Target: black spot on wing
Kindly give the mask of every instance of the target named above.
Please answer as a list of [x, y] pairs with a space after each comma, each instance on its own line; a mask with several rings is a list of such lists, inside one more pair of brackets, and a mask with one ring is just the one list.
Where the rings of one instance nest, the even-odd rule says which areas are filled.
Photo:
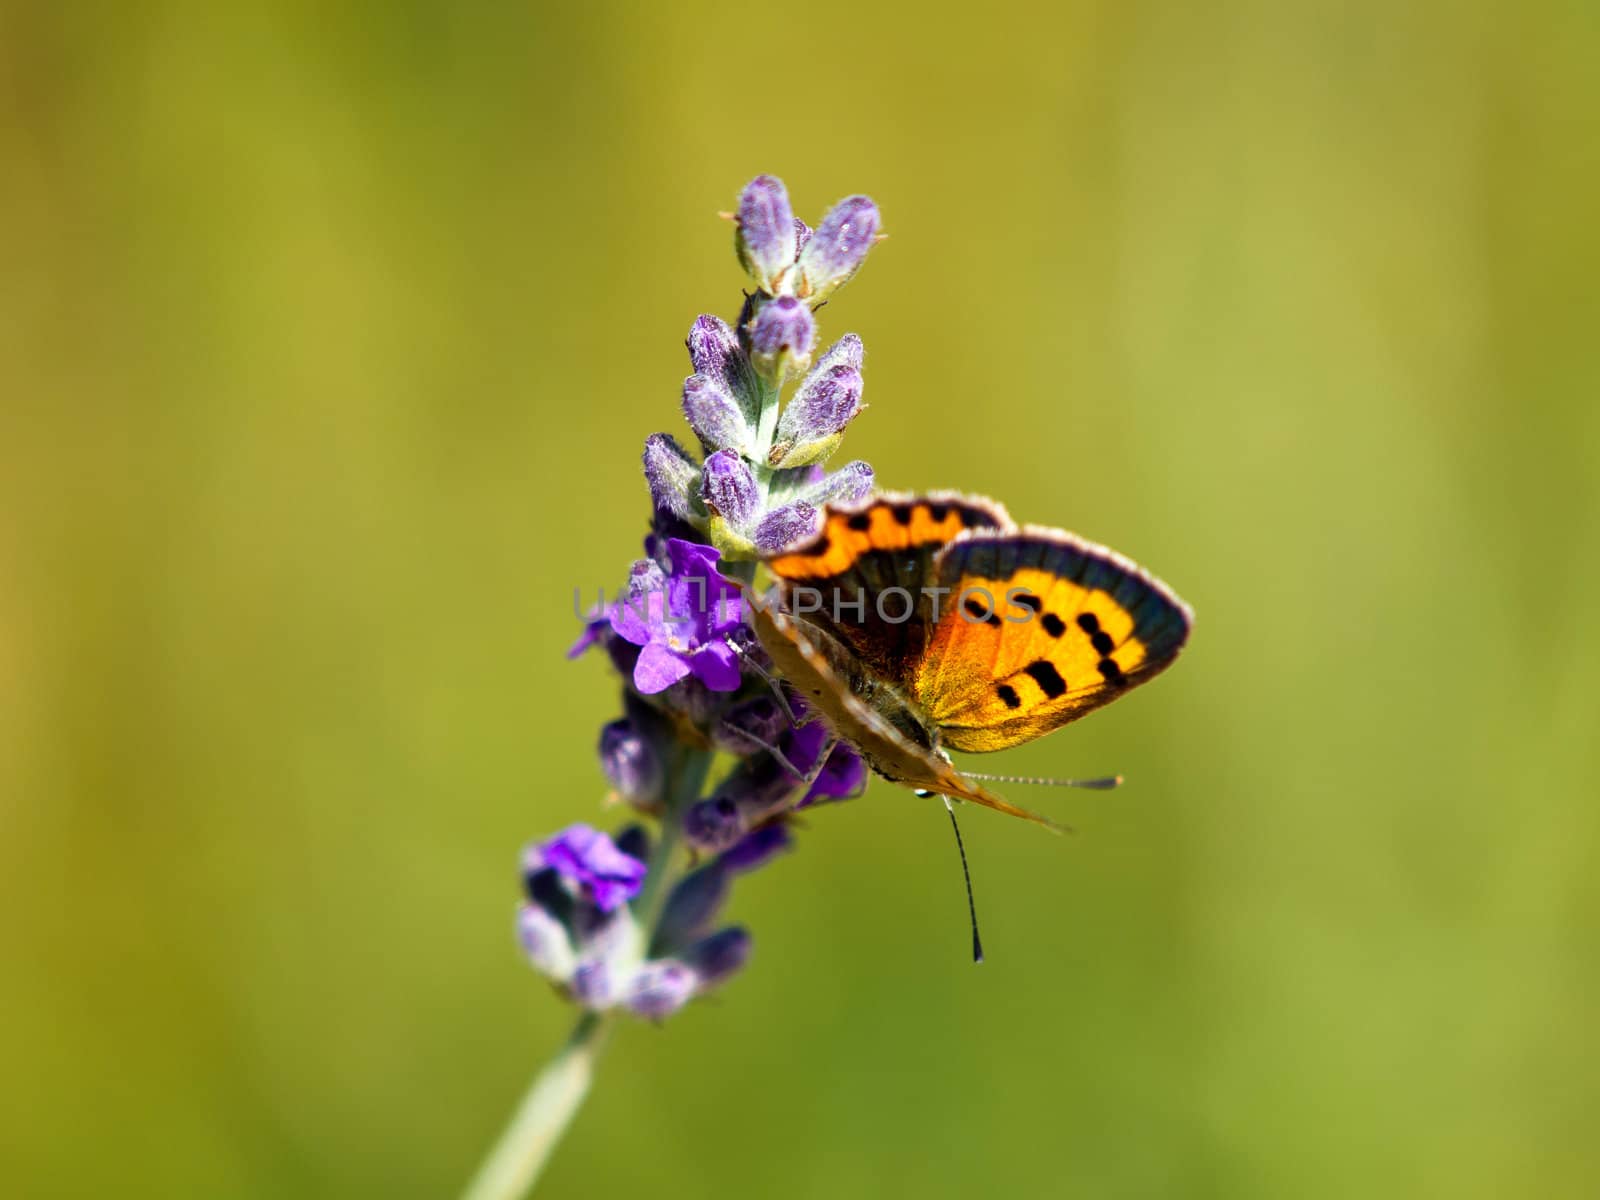
[[1024, 670], [1039, 686], [1048, 699], [1054, 699], [1064, 694], [1067, 690], [1067, 685], [1054, 665], [1044, 660], [1037, 660], [1027, 666]]
[[1048, 634], [1054, 638], [1060, 638], [1065, 632], [1067, 627], [1064, 621], [1055, 613], [1045, 613], [1041, 619], [1041, 623]]
[[1012, 603], [1028, 610], [1034, 614], [1038, 614], [1042, 608], [1042, 601], [1038, 596], [1030, 592], [1020, 592], [1011, 597]]
[[858, 532], [867, 532], [871, 526], [871, 518], [870, 513], [862, 512], [853, 515], [848, 518], [846, 524], [852, 530]]
[[957, 504], [955, 508], [958, 516], [964, 528], [998, 528], [998, 521], [996, 516], [992, 511], [967, 504]]
[[996, 690], [999, 697], [1008, 708], [1014, 709], [1020, 706], [1021, 700], [1016, 690], [1007, 684], [999, 684]]
[[1108, 684], [1120, 687], [1126, 683], [1126, 678], [1118, 663], [1109, 658], [1102, 658], [1097, 665], [1098, 669]]
[[908, 503], [895, 503], [888, 506], [895, 521], [903, 526], [910, 526], [915, 505]]
[[963, 609], [972, 622], [979, 622], [997, 628], [1001, 623], [1000, 618], [987, 606], [974, 598], [970, 597], [963, 602]]

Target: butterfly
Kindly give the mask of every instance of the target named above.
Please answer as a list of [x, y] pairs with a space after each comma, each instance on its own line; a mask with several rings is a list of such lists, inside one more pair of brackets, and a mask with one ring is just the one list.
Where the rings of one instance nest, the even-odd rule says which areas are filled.
[[1050, 820], [998, 797], [956, 770], [947, 752], [992, 752], [1034, 740], [1105, 705], [1169, 667], [1184, 646], [1192, 625], [1192, 611], [1164, 584], [1122, 556], [1061, 530], [1014, 524], [1003, 506], [986, 498], [939, 492], [922, 495], [883, 493], [853, 505], [827, 507], [814, 537], [765, 561], [778, 584], [747, 607], [758, 639], [779, 673], [879, 775], [915, 789], [957, 798], [1053, 827]]

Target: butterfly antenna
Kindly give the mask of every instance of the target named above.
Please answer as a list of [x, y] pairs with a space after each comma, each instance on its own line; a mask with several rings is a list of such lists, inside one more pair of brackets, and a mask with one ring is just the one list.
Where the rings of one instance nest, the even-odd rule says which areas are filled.
[[1013, 776], [981, 773], [960, 772], [965, 778], [986, 782], [1040, 786], [1066, 787], [1093, 790], [1111, 790], [1120, 786], [1125, 780], [1119, 775], [1087, 779], [1061, 779], [1046, 777]]
[[979, 933], [969, 869], [962, 838], [954, 807], [948, 796], [941, 796], [950, 818], [958, 848], [963, 874], [969, 911], [969, 919], [971, 928], [973, 961], [975, 964], [984, 962], [984, 957]]

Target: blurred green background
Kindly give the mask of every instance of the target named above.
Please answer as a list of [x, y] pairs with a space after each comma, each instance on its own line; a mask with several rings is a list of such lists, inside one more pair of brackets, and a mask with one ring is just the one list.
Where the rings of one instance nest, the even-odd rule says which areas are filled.
[[717, 213], [757, 171], [779, 173], [807, 218], [850, 191], [874, 195], [892, 237], [822, 315], [823, 336], [864, 335], [870, 407], [845, 446], [893, 488], [960, 487], [1111, 544], [1161, 573], [1198, 611], [1195, 642], [1169, 676], [1072, 730], [983, 764], [999, 771], [1127, 774], [1120, 794], [1018, 794], [1080, 827], [1071, 840], [975, 811], [965, 824], [991, 962], [969, 965], [960, 878], [943, 813], [887, 785], [814, 820], [799, 852], [741, 885], [733, 911], [758, 933], [752, 968], [713, 1003], [615, 1037], [594, 1095], [546, 1177], [547, 1196], [1571, 1197], [1593, 1195], [1600, 1082], [1593, 1028], [1600, 961], [1599, 560], [1599, 9], [1584, 4], [1086, 4], [1053, 7], [315, 4], [0, 7], [0, 901], [4, 919], [0, 1188], [17, 1196], [437, 1197], [455, 1192], [571, 1019], [514, 950], [515, 860], [525, 840], [600, 812], [593, 739], [617, 700], [598, 659], [568, 665], [573, 590], [617, 583], [644, 530], [639, 444], [678, 418], [684, 332], [699, 311], [736, 314], [742, 280]]

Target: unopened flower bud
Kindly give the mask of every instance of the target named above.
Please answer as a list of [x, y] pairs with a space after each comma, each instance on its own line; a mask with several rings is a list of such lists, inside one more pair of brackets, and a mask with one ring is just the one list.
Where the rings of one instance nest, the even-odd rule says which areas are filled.
[[686, 342], [693, 371], [722, 386], [740, 406], [747, 422], [753, 424], [758, 406], [754, 376], [750, 363], [734, 329], [715, 315], [703, 314], [691, 326]]
[[646, 441], [643, 456], [644, 471], [655, 507], [683, 520], [703, 520], [704, 514], [700, 512], [696, 493], [700, 469], [688, 454], [670, 435], [659, 433], [650, 436]]
[[703, 982], [696, 971], [684, 963], [668, 959], [644, 963], [625, 986], [620, 1002], [636, 1015], [653, 1020], [660, 1020], [672, 1015], [692, 998]]
[[737, 841], [743, 830], [738, 808], [730, 798], [721, 796], [698, 801], [690, 806], [684, 816], [684, 835], [689, 844], [698, 850], [714, 853], [719, 852]]
[[806, 488], [802, 494], [807, 502], [819, 506], [830, 503], [839, 504], [854, 504], [872, 494], [875, 478], [873, 470], [865, 461], [852, 461]]
[[840, 366], [848, 366], [860, 370], [864, 361], [864, 345], [860, 336], [854, 333], [847, 333], [840, 338], [823, 353], [814, 366], [812, 373], [820, 376]]
[[794, 263], [798, 247], [794, 217], [784, 185], [776, 177], [763, 175], [752, 180], [741, 193], [737, 217], [736, 247], [741, 263], [764, 292], [775, 294], [780, 277]]
[[862, 410], [863, 378], [858, 368], [840, 364], [824, 372], [813, 371], [806, 378], [781, 415], [769, 461], [772, 466], [788, 468], [823, 461], [837, 448], [845, 428]]
[[[602, 769], [611, 785], [622, 798], [636, 807], [650, 809], [661, 802], [662, 766], [656, 750], [629, 718], [621, 718], [603, 726], [599, 743], [599, 752]], [[616, 844], [625, 853], [633, 853], [623, 846], [620, 837]]]
[[708, 375], [695, 374], [687, 378], [683, 385], [682, 406], [687, 421], [699, 439], [704, 453], [725, 449], [742, 451], [750, 445], [753, 431], [739, 403], [721, 382]]
[[792, 297], [781, 296], [761, 306], [750, 325], [750, 354], [752, 363], [758, 373], [770, 381], [780, 384], [787, 378], [804, 370], [809, 363], [815, 337], [815, 323], [810, 310], [806, 305]]
[[571, 977], [577, 963], [568, 932], [561, 922], [536, 904], [525, 904], [519, 908], [517, 919], [517, 935], [523, 950], [532, 965], [542, 974], [556, 983], [566, 983]]
[[760, 491], [753, 471], [740, 455], [732, 451], [724, 450], [712, 454], [705, 460], [700, 491], [701, 498], [711, 513], [720, 516], [736, 529], [743, 529], [753, 520], [760, 507]]
[[717, 862], [724, 872], [737, 874], [752, 871], [766, 864], [773, 858], [791, 848], [793, 843], [792, 836], [787, 825], [779, 821], [762, 826], [750, 833], [722, 854]]
[[676, 884], [663, 906], [651, 948], [652, 954], [670, 954], [694, 941], [713, 920], [726, 901], [729, 889], [729, 876], [716, 860], [687, 874]]
[[598, 1011], [610, 1007], [614, 1002], [616, 990], [616, 972], [608, 959], [602, 956], [585, 960], [575, 970], [569, 984], [573, 998], [584, 1007]]
[[682, 954], [682, 959], [699, 977], [701, 990], [712, 988], [724, 982], [743, 967], [748, 961], [752, 947], [752, 938], [745, 928], [735, 926], [720, 931], [697, 943]]
[[858, 270], [876, 238], [880, 222], [877, 207], [868, 197], [859, 195], [846, 198], [831, 208], [808, 242], [798, 261], [799, 284], [798, 291], [812, 306], [825, 299]]
[[822, 515], [818, 509], [804, 502], [797, 502], [773, 510], [766, 515], [757, 526], [753, 538], [757, 551], [764, 557], [773, 557], [815, 537], [822, 529]]
[[758, 696], [736, 706], [723, 715], [712, 732], [713, 741], [718, 748], [740, 756], [746, 756], [776, 743], [790, 724], [788, 717], [770, 696]]

